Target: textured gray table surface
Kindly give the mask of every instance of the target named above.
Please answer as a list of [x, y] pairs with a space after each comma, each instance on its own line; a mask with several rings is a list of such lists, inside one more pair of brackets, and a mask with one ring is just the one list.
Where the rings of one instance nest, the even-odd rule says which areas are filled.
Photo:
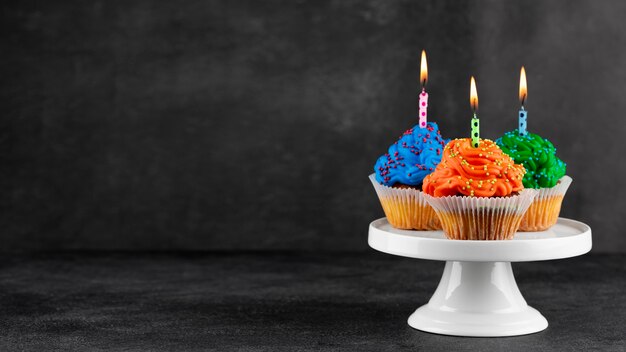
[[77, 253], [0, 256], [0, 351], [25, 350], [158, 350], [275, 351], [279, 350], [388, 351], [406, 350], [531, 351], [593, 350], [622, 351], [626, 350], [626, 256], [589, 255], [565, 260], [513, 264], [518, 284], [527, 301], [542, 312], [551, 323], [548, 329], [537, 334], [508, 338], [470, 338], [450, 337], [420, 332], [407, 326], [406, 318], [433, 293], [443, 268], [443, 263], [399, 258], [373, 252], [359, 254], [237, 253], [223, 254], [185, 254]]

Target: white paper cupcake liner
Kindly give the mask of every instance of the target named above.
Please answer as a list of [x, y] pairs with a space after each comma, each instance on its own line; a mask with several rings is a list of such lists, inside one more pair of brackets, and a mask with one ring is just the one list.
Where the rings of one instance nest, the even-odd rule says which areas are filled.
[[523, 215], [527, 211], [538, 191], [531, 189], [523, 189], [519, 194], [506, 197], [477, 197], [459, 196], [433, 197], [427, 194], [423, 195], [426, 200], [435, 210], [439, 216], [444, 232], [448, 238], [462, 240], [494, 240], [511, 239], [517, 230]]
[[397, 228], [405, 229], [426, 230], [440, 230], [441, 226], [436, 213], [424, 198], [424, 194], [421, 190], [412, 188], [395, 188], [382, 185], [375, 179], [375, 175], [371, 174], [369, 178], [373, 185], [378, 196], [386, 216], [391, 225]]
[[557, 222], [561, 207], [562, 201], [569, 187], [572, 182], [572, 178], [566, 175], [561, 178], [554, 187], [537, 189], [537, 195], [530, 206], [528, 210], [522, 219], [520, 224], [519, 231], [542, 231], [546, 230], [552, 226]]
[[539, 200], [553, 197], [558, 196], [564, 196], [567, 191], [573, 180], [572, 178], [566, 175], [561, 178], [554, 187], [548, 188], [542, 188], [535, 190], [538, 191], [536, 198], [535, 196], [535, 201]]

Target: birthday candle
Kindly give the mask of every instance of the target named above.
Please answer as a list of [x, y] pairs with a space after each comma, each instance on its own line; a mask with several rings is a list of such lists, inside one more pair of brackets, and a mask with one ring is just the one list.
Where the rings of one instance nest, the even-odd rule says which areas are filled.
[[426, 128], [427, 124], [427, 118], [428, 96], [428, 92], [427, 94], [423, 89], [419, 96], [419, 126], [422, 128]]
[[524, 107], [524, 104], [527, 97], [527, 86], [525, 69], [522, 65], [520, 76], [519, 92], [519, 96], [521, 107], [519, 111], [519, 126], [518, 130], [521, 137], [527, 135], [527, 113]]
[[478, 99], [475, 80], [473, 76], [471, 77], [470, 92], [470, 104], [473, 111], [473, 115], [471, 123], [471, 130], [472, 145], [475, 149], [479, 146], [480, 132], [479, 124], [479, 120], [477, 116], [478, 103]]
[[420, 80], [422, 88], [422, 91], [419, 96], [419, 126], [422, 128], [426, 128], [427, 124], [427, 116], [428, 98], [428, 94], [425, 90], [426, 83], [428, 78], [426, 56], [424, 49], [422, 52], [421, 61]]

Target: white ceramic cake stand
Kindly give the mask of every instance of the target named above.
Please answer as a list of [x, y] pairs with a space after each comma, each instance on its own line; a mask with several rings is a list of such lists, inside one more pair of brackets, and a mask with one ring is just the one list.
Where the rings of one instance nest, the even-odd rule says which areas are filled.
[[438, 334], [462, 336], [514, 336], [538, 332], [547, 328], [548, 322], [538, 311], [527, 305], [517, 286], [511, 267], [511, 262], [535, 261], [574, 257], [588, 252], [592, 245], [590, 226], [577, 221], [562, 218], [549, 230], [542, 232], [518, 232], [513, 240], [490, 241], [447, 240], [442, 231], [408, 231], [393, 228], [384, 217], [370, 223], [368, 244], [378, 251], [406, 257], [446, 261], [445, 269], [438, 287], [428, 303], [415, 311], [408, 319], [408, 324], [413, 328]]

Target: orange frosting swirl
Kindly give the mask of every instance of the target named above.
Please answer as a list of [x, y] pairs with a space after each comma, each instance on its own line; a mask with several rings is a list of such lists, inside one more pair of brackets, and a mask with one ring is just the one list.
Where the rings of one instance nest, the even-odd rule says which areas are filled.
[[460, 195], [482, 197], [502, 197], [523, 190], [522, 180], [526, 171], [522, 164], [515, 164], [512, 158], [503, 152], [493, 141], [486, 139], [481, 139], [478, 147], [474, 149], [469, 138], [451, 140], [444, 148], [442, 159], [433, 173], [425, 177], [422, 188], [425, 193], [435, 197], [439, 197]]

